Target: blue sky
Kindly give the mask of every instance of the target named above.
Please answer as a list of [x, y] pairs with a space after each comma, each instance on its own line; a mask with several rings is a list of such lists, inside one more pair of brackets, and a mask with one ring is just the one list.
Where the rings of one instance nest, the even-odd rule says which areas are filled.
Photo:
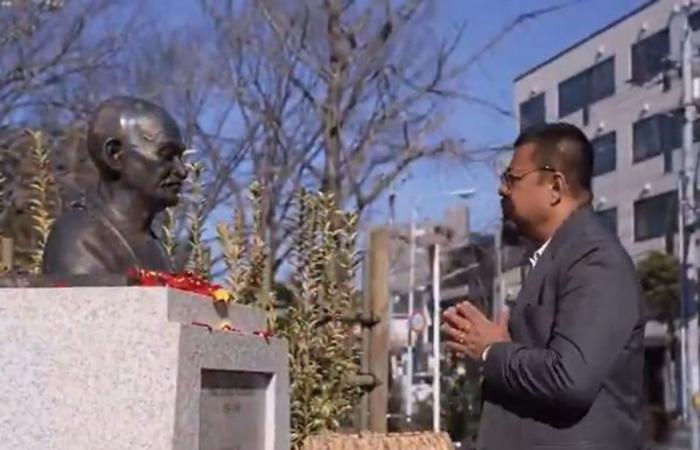
[[[649, 0], [436, 0], [431, 34], [435, 36], [449, 36], [458, 25], [466, 23], [464, 38], [457, 50], [457, 57], [466, 60], [516, 18], [523, 13], [563, 4], [568, 5], [557, 11], [524, 23], [509, 34], [460, 80], [460, 87], [480, 98], [510, 110], [514, 109], [513, 92], [513, 80], [518, 75], [643, 4]], [[472, 229], [483, 230], [493, 226], [500, 215], [496, 172], [486, 164], [455, 163], [454, 159], [420, 162], [393, 187], [396, 195], [395, 211], [397, 223], [410, 220], [412, 201], [417, 204], [419, 218], [441, 218], [446, 206], [465, 201], [443, 194], [450, 191], [472, 188], [477, 190], [477, 195], [470, 200]], [[506, 144], [513, 141], [516, 135], [517, 125], [514, 120], [477, 105], [461, 103], [456, 104], [443, 132], [447, 136], [463, 139], [472, 149]], [[188, 20], [200, 13], [195, 0], [172, 0], [165, 15], [170, 28]], [[371, 207], [368, 219], [373, 224], [387, 223], [390, 218], [387, 196]], [[155, 2], [146, 4], [161, 12], [162, 5]]]
[[[581, 0], [563, 9], [526, 23], [510, 34], [466, 75], [463, 85], [471, 92], [502, 107], [513, 109], [513, 80], [518, 75], [648, 1], [646, 0]], [[412, 200], [418, 203], [418, 218], [440, 218], [446, 206], [462, 201], [441, 193], [468, 188], [477, 189], [477, 195], [470, 200], [472, 229], [482, 230], [494, 224], [500, 215], [495, 172], [484, 164], [457, 164], [447, 161], [430, 161], [415, 166], [404, 182], [396, 188], [396, 220], [400, 222], [410, 220]], [[516, 17], [525, 12], [565, 3], [565, 0], [439, 0], [434, 27], [437, 31], [454, 29], [455, 24], [467, 22], [465, 37], [459, 49], [459, 56], [466, 59]], [[513, 142], [517, 128], [515, 121], [475, 105], [461, 104], [456, 107], [444, 132], [463, 139], [475, 148]], [[372, 209], [371, 221], [377, 224], [389, 221], [389, 210], [385, 198]]]

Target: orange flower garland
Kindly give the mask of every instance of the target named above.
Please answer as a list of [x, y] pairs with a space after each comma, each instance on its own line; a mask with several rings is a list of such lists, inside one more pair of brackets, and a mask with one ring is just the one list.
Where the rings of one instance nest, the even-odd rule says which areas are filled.
[[210, 283], [206, 278], [191, 272], [175, 273], [169, 273], [157, 271], [134, 268], [127, 271], [127, 276], [142, 286], [165, 286], [209, 297], [216, 301], [228, 302], [232, 300], [231, 294], [219, 285]]
[[[157, 271], [136, 268], [128, 270], [127, 274], [128, 278], [141, 286], [165, 286], [208, 297], [212, 299], [216, 302], [222, 302], [229, 303], [232, 299], [232, 295], [225, 289], [219, 285], [211, 283], [206, 278], [191, 272], [175, 273], [169, 273]], [[225, 321], [217, 327], [218, 331], [232, 332], [241, 333], [241, 331], [233, 327], [229, 322]], [[262, 338], [268, 343], [272, 334], [267, 331], [255, 331], [253, 334]], [[199, 322], [192, 322], [192, 325], [199, 326], [207, 328], [210, 332], [215, 330], [211, 325]]]

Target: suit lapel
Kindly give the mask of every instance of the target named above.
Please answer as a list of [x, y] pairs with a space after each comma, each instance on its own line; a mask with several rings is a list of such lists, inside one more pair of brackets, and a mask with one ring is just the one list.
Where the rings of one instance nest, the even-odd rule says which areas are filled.
[[590, 207], [586, 206], [574, 212], [559, 228], [555, 233], [547, 247], [537, 262], [535, 266], [524, 279], [523, 285], [516, 299], [511, 317], [515, 316], [524, 308], [526, 304], [537, 304], [547, 274], [553, 267], [555, 258], [559, 248], [566, 244], [569, 239], [574, 239], [578, 232], [579, 224], [585, 221], [586, 216], [591, 214]]
[[514, 307], [513, 316], [527, 304], [536, 304], [538, 300], [540, 292], [546, 276], [552, 266], [552, 256], [550, 247], [548, 247], [541, 256], [533, 269], [531, 269], [525, 278], [521, 289], [517, 296]]

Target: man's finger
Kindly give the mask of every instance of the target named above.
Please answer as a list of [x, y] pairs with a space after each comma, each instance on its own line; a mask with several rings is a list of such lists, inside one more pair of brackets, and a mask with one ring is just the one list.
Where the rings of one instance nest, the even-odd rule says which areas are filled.
[[444, 322], [459, 330], [467, 331], [473, 326], [470, 322], [459, 314], [452, 308], [451, 308], [443, 314]]
[[471, 322], [476, 324], [481, 323], [487, 322], [489, 321], [484, 314], [473, 305], [469, 302], [463, 302], [457, 305], [457, 312]]
[[441, 327], [441, 330], [445, 336], [447, 341], [458, 342], [456, 343], [465, 344], [468, 339], [468, 335], [464, 331], [457, 329], [446, 324]]
[[456, 308], [453, 306], [452, 306], [448, 308], [443, 312], [443, 317], [456, 313]]

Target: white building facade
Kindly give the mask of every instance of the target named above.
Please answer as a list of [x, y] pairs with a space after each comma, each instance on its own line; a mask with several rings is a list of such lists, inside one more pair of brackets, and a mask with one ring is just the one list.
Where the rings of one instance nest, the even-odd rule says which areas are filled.
[[[676, 251], [673, 236], [677, 229], [677, 185], [682, 137], [682, 82], [678, 68], [683, 19], [674, 10], [680, 3], [674, 0], [656, 0], [648, 3], [518, 77], [515, 82], [515, 100], [521, 126], [544, 122], [565, 121], [581, 127], [594, 144], [595, 151], [594, 206], [603, 219], [616, 233], [632, 257], [637, 260], [652, 250]], [[691, 28], [700, 31], [700, 10], [690, 16]]]

